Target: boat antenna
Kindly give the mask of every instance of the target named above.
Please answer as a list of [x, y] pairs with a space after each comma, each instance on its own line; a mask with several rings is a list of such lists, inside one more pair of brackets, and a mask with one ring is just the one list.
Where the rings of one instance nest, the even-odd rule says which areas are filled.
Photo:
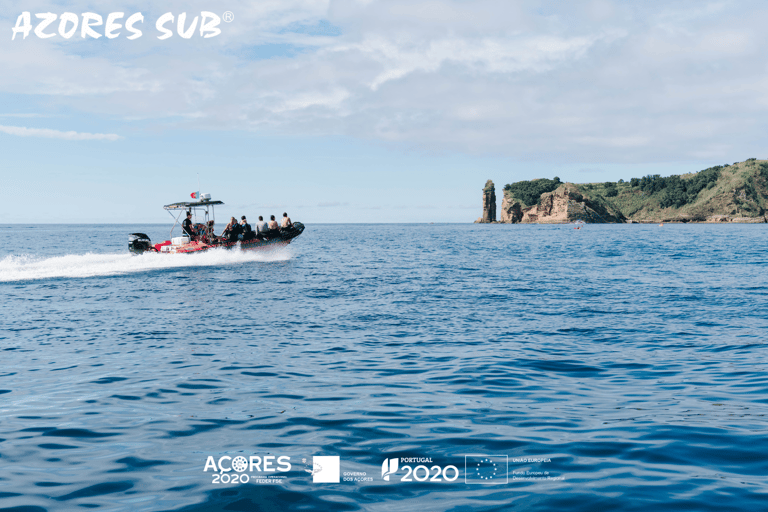
[[[201, 186], [200, 188], [199, 172], [197, 174], [198, 187], [198, 191], [197, 195], [198, 201], [202, 200], [200, 193]], [[204, 221], [207, 226], [208, 220], [208, 211], [207, 206], [205, 212], [204, 217]]]

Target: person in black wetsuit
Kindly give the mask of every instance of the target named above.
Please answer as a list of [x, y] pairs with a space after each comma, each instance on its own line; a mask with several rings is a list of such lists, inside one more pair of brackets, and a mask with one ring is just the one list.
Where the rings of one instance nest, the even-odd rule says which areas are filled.
[[240, 237], [243, 231], [243, 227], [238, 223], [234, 217], [233, 218], [233, 223], [232, 227], [230, 231], [231, 232], [231, 236], [230, 241], [237, 241]]
[[241, 240], [250, 240], [254, 238], [256, 234], [252, 230], [251, 226], [247, 221], [246, 216], [242, 216], [240, 225], [242, 229], [242, 233], [240, 237]]
[[188, 210], [186, 218], [182, 223], [182, 229], [184, 234], [190, 237], [190, 240], [194, 240], [195, 236], [195, 230], [192, 224], [192, 213]]
[[222, 238], [227, 242], [234, 242], [238, 241], [238, 237], [242, 232], [242, 228], [237, 221], [235, 217], [231, 217], [230, 221], [227, 225], [222, 233]]

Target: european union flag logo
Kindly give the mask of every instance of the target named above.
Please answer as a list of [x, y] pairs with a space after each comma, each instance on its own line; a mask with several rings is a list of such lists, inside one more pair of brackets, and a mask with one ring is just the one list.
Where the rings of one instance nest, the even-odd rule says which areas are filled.
[[508, 456], [504, 455], [481, 455], [475, 456], [465, 455], [465, 483], [470, 484], [504, 484], [508, 483]]

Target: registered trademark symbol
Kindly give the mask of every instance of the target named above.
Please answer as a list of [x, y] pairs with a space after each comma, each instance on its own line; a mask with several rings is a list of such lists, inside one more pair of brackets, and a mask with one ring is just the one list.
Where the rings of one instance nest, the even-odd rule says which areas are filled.
[[234, 16], [233, 12], [229, 11], [226, 11], [223, 15], [223, 20], [228, 23], [232, 22], [234, 20]]

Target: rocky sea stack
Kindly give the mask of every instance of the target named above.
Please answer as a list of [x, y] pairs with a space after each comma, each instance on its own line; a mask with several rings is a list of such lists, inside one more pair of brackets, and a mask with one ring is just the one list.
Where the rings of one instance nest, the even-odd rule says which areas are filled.
[[492, 180], [488, 180], [483, 189], [483, 212], [482, 217], [475, 221], [477, 223], [491, 223], [496, 222], [496, 213], [497, 207], [496, 203], [495, 186]]

